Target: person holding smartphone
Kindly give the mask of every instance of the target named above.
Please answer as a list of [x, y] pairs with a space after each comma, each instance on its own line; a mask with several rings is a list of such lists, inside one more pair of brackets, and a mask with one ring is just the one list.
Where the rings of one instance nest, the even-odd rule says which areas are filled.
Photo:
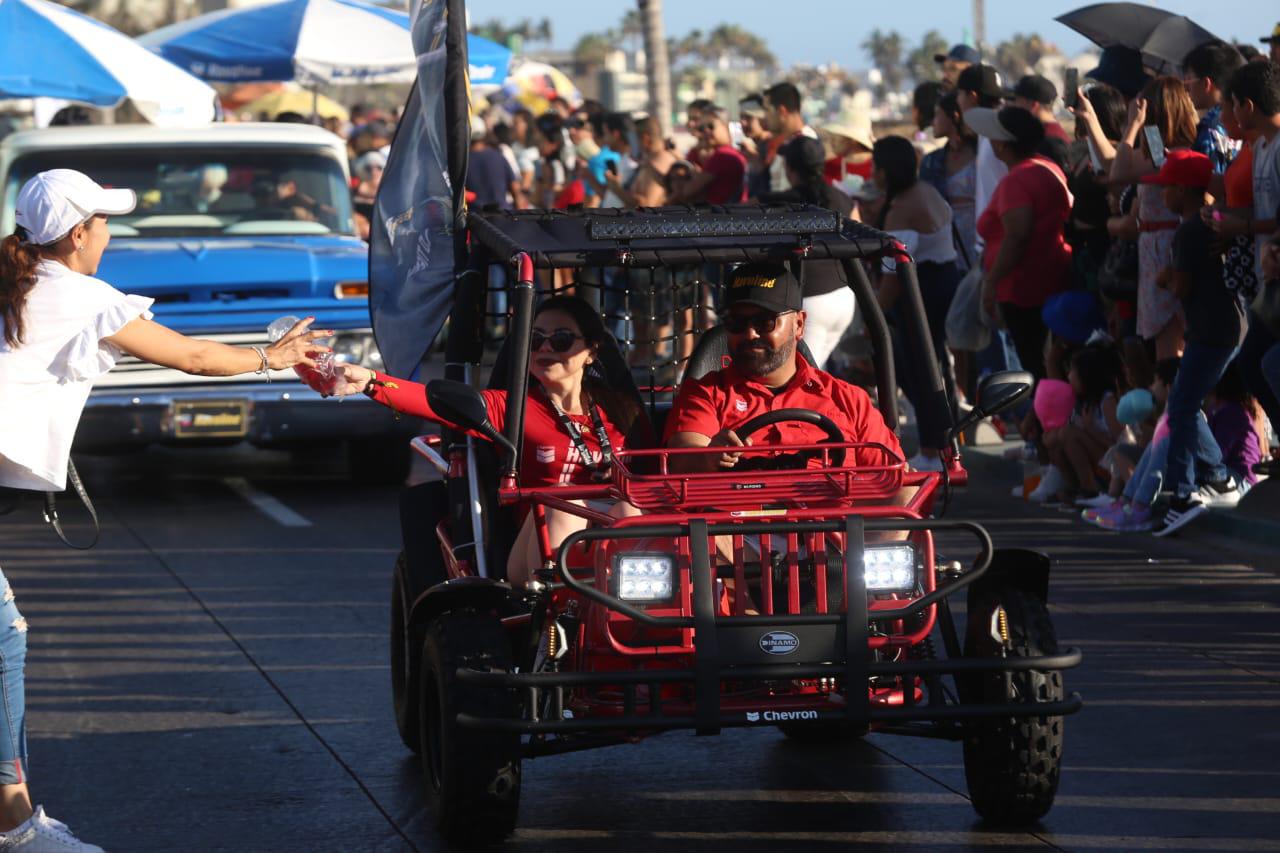
[[[1173, 237], [1181, 218], [1165, 205], [1159, 188], [1151, 184], [1138, 184], [1136, 206], [1139, 255], [1138, 273], [1137, 333], [1146, 340], [1154, 340], [1157, 359], [1175, 357], [1183, 350], [1185, 323], [1179, 300], [1160, 284], [1171, 275]], [[1190, 149], [1196, 138], [1197, 112], [1181, 80], [1164, 75], [1151, 81], [1129, 105], [1128, 118], [1111, 167], [1110, 180], [1113, 185], [1133, 184], [1158, 171], [1162, 153]]]

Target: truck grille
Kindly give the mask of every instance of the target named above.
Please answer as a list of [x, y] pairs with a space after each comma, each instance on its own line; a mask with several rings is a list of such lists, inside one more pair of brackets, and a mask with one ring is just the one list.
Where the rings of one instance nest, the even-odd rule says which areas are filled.
[[[220, 383], [266, 383], [266, 376], [252, 373], [233, 376], [196, 376], [174, 369], [151, 364], [130, 356], [123, 356], [111, 371], [97, 379], [93, 386], [98, 392], [126, 388], [153, 388], [183, 386], [204, 386]], [[265, 338], [261, 332], [238, 333], [201, 335], [200, 340], [210, 340], [234, 346], [265, 345]], [[293, 370], [271, 371], [272, 381], [297, 380]]]

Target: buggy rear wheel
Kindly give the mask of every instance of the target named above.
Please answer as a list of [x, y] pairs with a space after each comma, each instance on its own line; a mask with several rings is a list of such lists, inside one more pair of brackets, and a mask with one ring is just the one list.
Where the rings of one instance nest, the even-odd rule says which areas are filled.
[[[966, 778], [972, 805], [983, 819], [997, 825], [1026, 825], [1045, 815], [1052, 806], [1059, 783], [1064, 731], [1062, 716], [1021, 717], [995, 717], [976, 720], [967, 726], [963, 747]], [[983, 591], [970, 605], [964, 652], [966, 657], [1038, 656], [1058, 653], [1056, 635], [1045, 603], [1037, 597], [1019, 588], [1003, 587]], [[1063, 700], [1064, 690], [1061, 672], [1030, 672], [977, 674], [959, 681], [965, 702], [1054, 702]]]
[[462, 685], [456, 678], [458, 668], [505, 672], [512, 671], [511, 643], [496, 616], [470, 611], [453, 611], [442, 614], [428, 627], [423, 645], [420, 682], [421, 741], [427, 803], [438, 831], [449, 843], [468, 846], [499, 842], [515, 829], [521, 785], [521, 739], [517, 733], [460, 728], [456, 719], [459, 712], [490, 718], [519, 718], [519, 703], [515, 690]]

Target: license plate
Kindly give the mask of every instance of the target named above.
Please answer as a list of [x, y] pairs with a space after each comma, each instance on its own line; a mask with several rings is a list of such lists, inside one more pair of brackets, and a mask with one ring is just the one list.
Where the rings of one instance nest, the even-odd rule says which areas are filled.
[[243, 437], [248, 432], [247, 402], [234, 400], [210, 401], [177, 401], [173, 403], [173, 420], [175, 437], [182, 438], [223, 437]]

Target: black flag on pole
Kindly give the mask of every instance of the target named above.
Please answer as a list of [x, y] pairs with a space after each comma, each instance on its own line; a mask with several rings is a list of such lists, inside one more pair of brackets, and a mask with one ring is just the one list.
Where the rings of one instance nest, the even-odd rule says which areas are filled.
[[413, 377], [449, 313], [457, 270], [465, 254], [465, 180], [470, 137], [465, 12], [463, 0], [414, 0], [411, 34], [419, 71], [393, 143], [370, 222], [369, 303], [373, 330], [387, 370], [394, 375]]

